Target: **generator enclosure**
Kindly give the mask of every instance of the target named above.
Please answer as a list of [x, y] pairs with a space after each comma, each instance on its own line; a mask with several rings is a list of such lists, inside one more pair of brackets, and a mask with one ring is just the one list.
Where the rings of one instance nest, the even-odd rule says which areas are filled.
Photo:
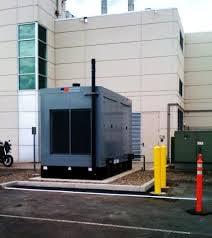
[[199, 152], [203, 154], [204, 160], [204, 167], [209, 169], [212, 168], [212, 131], [176, 131], [175, 134], [174, 138], [172, 141], [172, 149], [174, 150], [173, 157], [174, 164], [179, 166], [181, 163], [181, 167], [188, 168], [196, 169], [196, 163], [197, 155]]
[[[96, 87], [95, 100], [95, 108], [92, 108], [92, 91], [91, 87], [84, 87], [76, 86], [78, 87], [45, 89], [40, 90], [40, 143], [41, 173], [42, 177], [60, 177], [64, 178], [73, 177], [87, 177], [91, 176], [95, 177], [107, 177], [131, 168], [132, 164], [131, 116], [132, 112], [131, 104], [131, 100], [116, 93], [101, 87]], [[92, 124], [92, 110], [95, 110], [95, 125]]]

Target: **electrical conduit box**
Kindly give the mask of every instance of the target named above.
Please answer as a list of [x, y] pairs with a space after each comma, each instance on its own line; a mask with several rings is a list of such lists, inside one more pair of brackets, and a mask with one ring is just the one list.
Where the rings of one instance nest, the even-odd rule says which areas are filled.
[[184, 165], [184, 168], [195, 168], [196, 166], [196, 161], [197, 155], [198, 153], [202, 153], [204, 158], [204, 167], [209, 169], [212, 168], [212, 131], [176, 131], [175, 133], [174, 142], [174, 146], [171, 147], [174, 148], [174, 162], [175, 166], [182, 165]]

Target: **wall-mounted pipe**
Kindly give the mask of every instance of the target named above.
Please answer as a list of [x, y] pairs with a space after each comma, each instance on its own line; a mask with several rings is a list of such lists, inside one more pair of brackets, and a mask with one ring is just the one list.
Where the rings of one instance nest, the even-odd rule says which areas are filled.
[[56, 0], [56, 5], [55, 16], [58, 17], [59, 17], [59, 0]]
[[108, 12], [107, 7], [107, 0], [101, 0], [101, 14], [107, 14], [107, 10]]
[[128, 0], [128, 11], [134, 11], [134, 0]]
[[170, 155], [170, 133], [171, 135], [170, 130], [170, 121], [171, 111], [171, 107], [175, 106], [176, 108], [176, 106], [181, 110], [184, 112], [184, 109], [177, 103], [169, 103], [167, 106], [167, 156], [170, 164], [172, 163]]
[[91, 143], [92, 161], [92, 171], [94, 175], [96, 172], [96, 60], [94, 59], [91, 60], [92, 76], [92, 110], [91, 114], [92, 123], [91, 127], [92, 131], [91, 136]]

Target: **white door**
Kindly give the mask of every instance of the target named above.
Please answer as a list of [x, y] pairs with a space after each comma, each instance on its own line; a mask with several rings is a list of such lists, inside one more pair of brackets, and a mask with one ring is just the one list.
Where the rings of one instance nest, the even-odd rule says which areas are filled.
[[145, 155], [147, 163], [148, 162], [153, 162], [153, 155], [152, 150], [153, 152], [153, 147], [159, 143], [159, 136], [160, 118], [160, 113], [158, 112], [148, 112], [142, 114], [142, 126], [143, 144], [143, 154]]

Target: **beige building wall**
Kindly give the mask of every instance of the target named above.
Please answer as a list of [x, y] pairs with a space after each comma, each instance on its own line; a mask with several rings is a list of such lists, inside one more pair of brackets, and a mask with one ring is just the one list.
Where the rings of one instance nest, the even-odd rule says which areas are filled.
[[[47, 68], [48, 72], [47, 73], [48, 78], [47, 81], [47, 87], [55, 87], [54, 60], [54, 24], [56, 5], [56, 0], [37, 0], [35, 1], [20, 1], [20, 14], [21, 18], [17, 23], [37, 22], [41, 25], [47, 29], [47, 53], [48, 57]], [[33, 138], [31, 132], [31, 128], [34, 126], [38, 128], [38, 91], [36, 87], [36, 90], [22, 90], [18, 91], [19, 119], [19, 157], [22, 162], [32, 162], [33, 156]], [[39, 135], [36, 135], [36, 149], [37, 161], [38, 159], [38, 145], [39, 145], [38, 141]], [[38, 88], [38, 81], [36, 84]]]
[[[204, 33], [194, 33], [186, 34], [186, 40], [185, 63], [185, 110], [212, 110], [212, 47], [212, 32], [206, 32]], [[212, 112], [191, 112], [186, 114], [185, 123], [192, 128], [201, 128], [205, 129], [212, 128], [212, 122], [211, 118], [212, 116]]]
[[[179, 94], [179, 78], [184, 82], [184, 57], [179, 43], [180, 30], [183, 36], [182, 26], [176, 9], [170, 9], [154, 11], [134, 12], [123, 14], [106, 15], [88, 18], [88, 23], [84, 23], [84, 19], [77, 19], [55, 20], [56, 0], [8, 0], [0, 3], [0, 61], [1, 65], [0, 72], [1, 85], [0, 90], [0, 130], [1, 140], [11, 139], [13, 147], [13, 154], [16, 161], [32, 161], [32, 145], [31, 126], [38, 126], [38, 90], [32, 90], [18, 91], [18, 51], [17, 42], [18, 38], [17, 29], [18, 24], [24, 23], [37, 22], [47, 28], [48, 66], [48, 87], [58, 87], [69, 86], [77, 82], [83, 85], [90, 85], [91, 78], [90, 61], [92, 57], [97, 59], [97, 84], [118, 92], [133, 100], [133, 112], [142, 113], [141, 126], [141, 137], [144, 147], [141, 151], [147, 155], [147, 160], [152, 161], [151, 153], [153, 145], [158, 143], [160, 135], [167, 135], [167, 103], [177, 103], [184, 107], [184, 99]], [[171, 119], [171, 135], [177, 128], [177, 108], [172, 108]]]
[[[97, 84], [122, 94], [132, 99], [133, 105], [133, 112], [142, 112], [142, 119], [141, 123], [142, 127], [141, 135], [144, 144], [143, 153], [147, 154], [147, 158], [150, 162], [153, 159], [151, 153], [153, 145], [158, 143], [160, 134], [166, 136], [167, 130], [167, 103], [179, 103], [183, 108], [184, 100], [179, 94], [179, 77], [184, 82], [184, 57], [179, 43], [180, 29], [183, 32], [178, 13], [176, 9], [166, 9], [166, 10], [135, 12], [123, 14], [107, 15], [88, 18], [88, 23], [84, 23], [84, 18], [76, 19], [56, 20], [55, 25], [56, 84], [56, 87], [69, 86], [77, 82], [83, 85], [90, 85], [91, 78], [90, 63], [91, 58], [96, 58], [97, 64]], [[172, 108], [171, 132], [177, 129], [177, 115], [176, 108]], [[155, 124], [153, 131], [152, 122]]]
[[[56, 0], [8, 0], [0, 2], [0, 48], [1, 52], [0, 57], [0, 78], [1, 82], [0, 93], [0, 140], [4, 141], [10, 139], [12, 144], [12, 151], [15, 161], [32, 161], [33, 156], [31, 128], [33, 126], [38, 126], [38, 95], [37, 90], [27, 90], [19, 91], [18, 68], [18, 24], [26, 23], [37, 22], [47, 28], [48, 40], [48, 87], [55, 87], [55, 66], [54, 43], [54, 25], [56, 5]], [[60, 5], [62, 0], [59, 0]]]

